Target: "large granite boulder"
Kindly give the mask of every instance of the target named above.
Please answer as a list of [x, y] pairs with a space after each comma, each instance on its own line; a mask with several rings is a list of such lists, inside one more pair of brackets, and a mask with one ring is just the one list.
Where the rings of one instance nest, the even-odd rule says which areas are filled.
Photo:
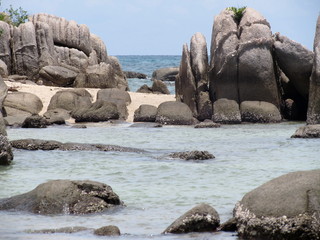
[[246, 194], [240, 202], [235, 206], [234, 213], [237, 223], [239, 237], [247, 239], [316, 239], [320, 238], [320, 216], [319, 212], [320, 194], [320, 170], [314, 170], [312, 171], [303, 171], [290, 173], [274, 179], [266, 183]]
[[1, 60], [7, 65], [7, 69], [10, 75], [11, 72], [12, 64], [12, 57], [10, 43], [11, 36], [11, 32], [12, 26], [3, 21], [0, 21], [0, 29], [2, 29], [2, 33], [0, 36], [0, 52]]
[[181, 60], [179, 71], [179, 73], [176, 78], [175, 86], [176, 96], [177, 101], [180, 101], [188, 105], [192, 112], [195, 117], [199, 114], [197, 113], [196, 96], [196, 84], [194, 76], [192, 71], [191, 64], [190, 53], [188, 49], [188, 45], [184, 43], [183, 48]]
[[77, 109], [73, 111], [72, 111], [71, 115], [75, 120], [77, 122], [94, 122], [107, 121], [113, 119], [119, 119], [120, 114], [118, 110], [117, 106], [115, 103], [109, 102], [102, 100], [98, 100], [91, 105], [92, 106], [82, 107]]
[[43, 81], [46, 81], [46, 85], [60, 86], [65, 87], [72, 86], [78, 74], [77, 72], [71, 70], [61, 66], [45, 66], [40, 70], [39, 74]]
[[142, 104], [144, 105], [140, 105], [138, 109], [136, 109], [134, 113], [134, 117], [133, 121], [136, 122], [155, 122], [157, 113], [157, 107], [156, 107], [152, 105]]
[[[97, 59], [92, 59], [90, 62], [90, 57], [89, 57], [83, 52], [77, 49], [73, 48], [63, 47], [59, 46], [55, 46], [54, 48], [56, 56], [60, 65], [65, 66], [71, 68], [71, 67], [76, 68], [73, 70], [77, 72], [80, 71], [85, 71], [86, 68], [90, 65], [98, 64], [98, 63]], [[93, 56], [89, 55], [93, 58], [95, 57], [92, 55]]]
[[35, 28], [32, 22], [29, 22], [22, 24], [17, 27], [13, 27], [12, 46], [12, 71], [20, 75], [25, 75], [32, 78], [39, 72], [39, 58], [37, 45], [36, 38]]
[[177, 75], [179, 72], [179, 68], [177, 67], [170, 67], [166, 68], [161, 68], [154, 71], [152, 75], [152, 80], [156, 80], [154, 79], [165, 81], [175, 81], [175, 79]]
[[9, 165], [13, 159], [13, 156], [12, 149], [11, 145], [8, 140], [7, 137], [1, 134], [0, 135], [0, 165]]
[[215, 122], [225, 124], [236, 124], [241, 123], [241, 115], [239, 105], [235, 100], [228, 100], [230, 99], [221, 98], [214, 102], [213, 107], [213, 113], [212, 120]]
[[293, 138], [320, 138], [320, 124], [313, 124], [315, 125], [311, 125], [303, 126], [297, 129], [295, 133], [290, 137]]
[[7, 78], [9, 74], [7, 65], [6, 64], [4, 61], [0, 60], [0, 76], [4, 78]]
[[38, 214], [84, 214], [100, 212], [104, 211], [112, 207], [121, 205], [123, 204], [118, 195], [114, 193], [111, 187], [102, 183], [91, 181], [82, 181], [60, 180], [54, 180], [41, 184], [31, 191], [23, 194], [0, 200], [0, 210], [7, 210], [26, 211]]
[[159, 105], [156, 117], [156, 122], [159, 123], [166, 125], [191, 125], [196, 123], [196, 119], [193, 116], [192, 112], [189, 107], [185, 103], [172, 101], [167, 101], [169, 102], [164, 102]]
[[278, 32], [275, 36], [275, 40], [274, 47], [278, 65], [281, 69], [290, 80], [301, 96], [308, 100], [309, 90], [309, 83], [312, 70], [313, 60], [313, 53], [300, 44], [281, 35]]
[[48, 110], [60, 109], [64, 109], [68, 111], [72, 111], [79, 108], [85, 108], [89, 106], [91, 106], [91, 96], [89, 92], [87, 90], [83, 89], [72, 89], [68, 90], [63, 90], [59, 91], [52, 97], [48, 106]]
[[277, 123], [281, 121], [282, 119], [281, 115], [277, 107], [274, 105], [268, 102], [256, 101], [245, 101], [240, 104], [240, 106], [241, 118], [243, 122], [262, 123]]
[[102, 62], [106, 62], [107, 60], [107, 51], [106, 47], [104, 43], [100, 37], [96, 35], [91, 33], [90, 35], [90, 39], [91, 43], [93, 49], [96, 53], [98, 61], [98, 63]]
[[312, 73], [310, 81], [310, 90], [309, 101], [307, 117], [307, 123], [310, 124], [320, 124], [320, 17], [319, 15], [316, 28], [316, 32], [314, 42], [314, 59], [313, 64]]
[[108, 56], [106, 63], [111, 65], [113, 70], [114, 78], [116, 82], [116, 86], [118, 89], [127, 91], [129, 90], [128, 86], [128, 82], [124, 73], [123, 72], [119, 61], [118, 58], [117, 58], [113, 56]]
[[153, 83], [151, 88], [153, 93], [158, 94], [170, 94], [170, 92], [167, 87], [165, 83], [161, 80], [159, 80], [155, 79], [154, 81], [153, 79]]
[[220, 224], [220, 219], [218, 214], [214, 208], [207, 204], [200, 204], [190, 210], [173, 222], [163, 233], [173, 233], [177, 234], [195, 232], [211, 232], [216, 231]]
[[63, 18], [48, 14], [40, 13], [41, 14], [36, 14], [30, 17], [30, 21], [34, 23], [34, 24], [38, 22], [43, 22], [49, 25], [52, 30], [53, 40], [56, 45], [79, 49], [80, 50], [89, 56], [92, 50], [92, 48], [90, 36], [90, 32], [87, 26], [83, 24], [79, 25], [74, 21], [69, 21]]

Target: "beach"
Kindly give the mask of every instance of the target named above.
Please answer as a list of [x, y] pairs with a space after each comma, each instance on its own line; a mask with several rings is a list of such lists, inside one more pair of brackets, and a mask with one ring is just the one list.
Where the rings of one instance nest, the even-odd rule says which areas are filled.
[[[20, 92], [25, 92], [34, 94], [40, 98], [43, 104], [43, 110], [38, 114], [42, 115], [46, 112], [51, 99], [54, 94], [59, 91], [64, 90], [73, 89], [75, 88], [54, 87], [48, 86], [44, 86], [32, 84], [26, 84], [18, 82], [4, 81], [9, 88], [14, 89]], [[152, 105], [158, 107], [162, 102], [171, 101], [175, 101], [175, 95], [155, 94], [151, 94], [132, 92], [128, 92], [130, 95], [132, 103], [128, 106], [128, 115], [127, 122], [133, 122], [134, 111], [139, 108], [139, 106], [143, 104], [147, 104]], [[85, 89], [91, 94], [93, 103], [96, 99], [97, 92], [101, 89], [91, 88]]]

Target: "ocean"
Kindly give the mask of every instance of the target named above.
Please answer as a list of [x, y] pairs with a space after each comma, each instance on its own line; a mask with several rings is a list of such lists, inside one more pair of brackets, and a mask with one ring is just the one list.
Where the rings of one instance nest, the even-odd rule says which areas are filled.
[[[253, 124], [225, 125], [220, 128], [206, 129], [196, 129], [191, 126], [165, 126], [161, 128], [132, 128], [130, 123], [119, 124], [103, 123], [89, 124], [86, 129], [78, 129], [67, 126], [52, 126], [45, 129], [25, 129], [17, 128], [7, 129], [9, 140], [26, 138], [49, 139], [64, 142], [98, 143], [119, 145], [129, 147], [142, 148], [148, 152], [143, 153], [59, 151], [36, 151], [14, 150], [14, 162], [9, 166], [0, 166], [0, 198], [5, 198], [30, 191], [40, 184], [55, 179], [91, 180], [102, 182], [111, 186], [126, 206], [118, 211], [76, 216], [67, 214], [42, 216], [24, 212], [0, 211], [0, 239], [13, 240], [21, 239], [44, 240], [68, 240], [101, 239], [101, 237], [94, 236], [92, 230], [71, 234], [58, 233], [54, 234], [29, 233], [34, 230], [79, 226], [90, 228], [97, 228], [108, 225], [117, 225], [123, 234], [115, 239], [127, 240], [140, 239], [169, 240], [176, 239], [209, 239], [232, 240], [238, 239], [235, 233], [222, 232], [212, 233], [196, 233], [180, 235], [161, 234], [173, 221], [198, 204], [207, 202], [219, 212], [222, 223], [231, 218], [234, 206], [245, 194], [269, 180], [290, 172], [302, 170], [310, 170], [319, 168], [319, 139], [291, 139], [290, 137], [303, 122], [286, 122], [278, 124]], [[154, 61], [155, 68], [169, 66], [177, 61], [176, 57], [164, 56], [127, 56], [120, 58], [124, 70], [136, 71], [149, 74], [154, 70], [150, 61]], [[215, 159], [200, 161], [186, 161], [168, 158], [169, 153], [191, 150], [205, 150], [215, 155]]]

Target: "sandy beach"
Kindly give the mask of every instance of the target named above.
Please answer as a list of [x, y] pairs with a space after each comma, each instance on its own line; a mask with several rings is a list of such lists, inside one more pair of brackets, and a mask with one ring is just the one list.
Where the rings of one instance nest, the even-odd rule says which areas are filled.
[[[34, 94], [40, 98], [43, 104], [43, 109], [39, 114], [41, 115], [45, 113], [52, 97], [57, 91], [71, 89], [73, 88], [54, 87], [48, 86], [43, 86], [31, 84], [27, 84], [16, 82], [4, 81], [9, 88], [13, 88], [20, 92], [26, 92]], [[142, 104], [147, 104], [155, 106], [159, 106], [162, 102], [171, 101], [175, 101], [175, 95], [155, 94], [147, 94], [143, 93], [129, 92], [132, 101], [128, 108], [128, 114], [127, 122], [133, 122], [134, 111]], [[100, 89], [89, 88], [85, 89], [92, 95], [92, 101], [95, 101], [97, 93]]]

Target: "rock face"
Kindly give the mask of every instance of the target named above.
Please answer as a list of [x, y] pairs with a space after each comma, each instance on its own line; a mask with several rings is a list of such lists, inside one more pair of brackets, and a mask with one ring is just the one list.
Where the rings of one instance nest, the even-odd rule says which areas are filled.
[[173, 233], [177, 234], [193, 232], [211, 232], [215, 231], [220, 224], [220, 219], [218, 214], [214, 208], [207, 204], [200, 204], [187, 212], [171, 224], [163, 233]]
[[313, 64], [312, 73], [310, 81], [310, 90], [309, 101], [307, 119], [307, 123], [310, 124], [320, 124], [320, 15], [318, 18], [316, 29], [316, 33], [314, 43], [314, 59]]
[[1, 76], [0, 77], [0, 135], [7, 135], [5, 127], [5, 124], [3, 118], [3, 102], [5, 98], [7, 95], [7, 90], [8, 90], [7, 86], [4, 82]]
[[185, 103], [179, 102], [170, 101], [168, 102], [164, 102], [159, 105], [156, 117], [156, 122], [159, 123], [166, 125], [166, 124], [171, 125], [191, 125], [195, 123], [195, 118], [194, 120], [193, 115], [190, 109]]
[[167, 87], [165, 83], [161, 80], [159, 80], [155, 79], [154, 81], [153, 79], [153, 84], [151, 88], [153, 93], [157, 94], [161, 93], [159, 94], [170, 94], [170, 92]]
[[111, 187], [105, 184], [97, 182], [89, 181], [54, 180], [41, 184], [33, 190], [29, 192], [9, 198], [0, 200], [0, 210], [9, 210], [28, 211], [37, 214], [84, 214], [100, 212], [112, 207], [123, 204], [116, 193], [114, 193]]
[[241, 116], [243, 122], [264, 123], [276, 123], [281, 121], [281, 115], [277, 107], [272, 104], [267, 102], [253, 101], [245, 101], [240, 104], [240, 108]]
[[[65, 86], [88, 87], [104, 88], [115, 87], [126, 90], [128, 86], [126, 78], [122, 71], [119, 63], [115, 57], [108, 56], [105, 44], [99, 37], [91, 33], [86, 25], [80, 25], [73, 21], [69, 21], [63, 18], [47, 14], [42, 13], [31, 16], [28, 22], [15, 27], [1, 21], [0, 27], [3, 31], [0, 37], [0, 59], [6, 64], [9, 75], [15, 74], [24, 75], [40, 84], [65, 87]], [[98, 75], [93, 75], [95, 70]]]
[[230, 100], [223, 98], [221, 98], [214, 102], [213, 107], [213, 116], [212, 118], [214, 122], [225, 124], [236, 124], [241, 123], [241, 117], [239, 105], [235, 100]]
[[303, 126], [296, 130], [296, 132], [290, 137], [293, 138], [320, 138], [320, 124], [313, 124], [315, 125], [311, 125]]
[[0, 134], [0, 165], [9, 165], [13, 159], [13, 155], [11, 146], [6, 136]]
[[156, 118], [157, 111], [157, 107], [156, 107], [152, 105], [142, 104], [144, 105], [140, 105], [138, 109], [134, 111], [134, 122], [155, 122]]
[[171, 67], [169, 68], [161, 68], [154, 71], [152, 75], [152, 80], [172, 81], [175, 81], [176, 76], [179, 72], [179, 68], [175, 67]]
[[320, 237], [320, 217], [319, 213], [320, 191], [320, 170], [315, 170], [311, 171], [305, 171], [290, 173], [272, 180], [246, 194], [240, 202], [235, 206], [234, 213], [237, 223], [239, 236], [248, 239], [316, 239]]

